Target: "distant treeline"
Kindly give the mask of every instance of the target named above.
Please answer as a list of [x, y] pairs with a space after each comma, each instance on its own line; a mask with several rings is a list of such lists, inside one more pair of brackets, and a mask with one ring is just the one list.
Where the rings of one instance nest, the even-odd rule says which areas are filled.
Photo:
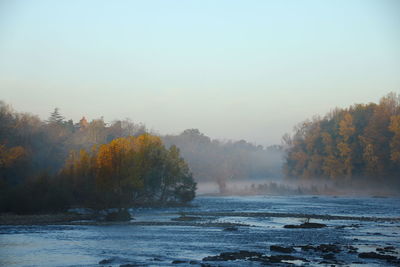
[[284, 168], [286, 176], [290, 178], [304, 180], [316, 179], [332, 181], [337, 184], [348, 184], [354, 181], [377, 184], [400, 184], [400, 96], [395, 93], [391, 93], [381, 99], [379, 103], [357, 104], [345, 109], [335, 109], [323, 118], [318, 117], [308, 120], [297, 126], [292, 136], [285, 135], [284, 139], [287, 146], [287, 153]]
[[[26, 113], [18, 113], [5, 103], [0, 102], [0, 139], [1, 157], [3, 161], [7, 161], [7, 167], [0, 167], [2, 181], [8, 184], [15, 184], [22, 180], [42, 174], [53, 175], [58, 173], [63, 166], [71, 150], [78, 151], [82, 149], [90, 150], [95, 145], [106, 144], [117, 138], [140, 135], [149, 132], [144, 125], [127, 120], [117, 120], [107, 124], [102, 118], [95, 119], [88, 121], [84, 116], [77, 124], [71, 120], [67, 120], [62, 116], [57, 108], [50, 115], [46, 121], [42, 121], [36, 116]], [[215, 181], [219, 186], [221, 191], [224, 191], [225, 183], [232, 180], [267, 179], [281, 178], [281, 170], [283, 151], [280, 146], [273, 146], [266, 148], [254, 145], [243, 140], [234, 142], [213, 140], [196, 129], [188, 129], [177, 135], [160, 136], [166, 146], [176, 145], [180, 150], [183, 157], [188, 163], [194, 178], [197, 182], [204, 182]]]
[[[286, 152], [281, 146], [262, 147], [243, 141], [223, 141], [213, 140], [196, 129], [186, 130], [178, 135], [157, 136], [149, 133], [144, 125], [127, 120], [119, 120], [106, 124], [102, 118], [88, 121], [83, 117], [78, 123], [65, 119], [56, 108], [45, 122], [33, 115], [15, 112], [11, 107], [0, 101], [0, 212], [9, 211], [21, 212], [59, 210], [72, 206], [90, 206], [96, 208], [120, 206], [143, 205], [147, 203], [187, 202], [194, 198], [195, 182], [217, 182], [221, 193], [226, 193], [226, 183], [232, 181], [244, 181], [281, 178], [282, 162], [285, 176], [295, 181], [327, 181], [342, 185], [357, 182], [395, 185], [400, 183], [400, 97], [393, 92], [381, 99], [379, 104], [357, 104], [345, 109], [337, 109], [322, 118], [316, 117], [297, 126], [293, 135], [284, 135]], [[274, 186], [257, 190], [265, 191], [278, 190]]]
[[[53, 210], [72, 205], [111, 206], [120, 201], [131, 204], [127, 198], [137, 203], [157, 201], [187, 201], [194, 197], [194, 185], [191, 174], [197, 182], [216, 182], [223, 193], [225, 189], [227, 181], [273, 178], [280, 177], [283, 152], [281, 146], [264, 147], [254, 145], [243, 140], [237, 142], [212, 140], [196, 129], [185, 130], [182, 134], [157, 137], [149, 134], [145, 126], [128, 120], [117, 120], [106, 124], [102, 118], [87, 121], [84, 116], [78, 123], [65, 119], [56, 108], [46, 121], [28, 113], [19, 113], [0, 100], [0, 211], [26, 211]], [[109, 171], [105, 180], [104, 172], [100, 172], [99, 157], [105, 144], [112, 145], [123, 143], [128, 140], [136, 145], [146, 136], [158, 144], [149, 146], [156, 151], [143, 155], [142, 161], [136, 161], [134, 171], [138, 171], [139, 162], [146, 161], [151, 167], [146, 167], [150, 178], [144, 178], [138, 183], [137, 173], [130, 176], [129, 183], [117, 174], [119, 170]], [[175, 184], [171, 184], [163, 171], [172, 170], [170, 159], [175, 162]], [[116, 189], [112, 179], [124, 180], [125, 189]], [[110, 195], [102, 189], [106, 180], [111, 183]], [[128, 192], [132, 192], [131, 196], [127, 197]], [[184, 161], [180, 158], [180, 150]], [[164, 183], [168, 180], [168, 187]], [[125, 171], [131, 168], [126, 166]], [[166, 148], [161, 144], [165, 142]], [[101, 183], [100, 176], [104, 178]], [[176, 168], [180, 170], [180, 175]]]
[[[15, 111], [8, 105], [0, 101], [0, 146], [1, 150], [0, 155], [2, 162], [0, 166], [1, 170], [1, 177], [9, 183], [16, 183], [20, 179], [45, 172], [51, 174], [57, 173], [64, 164], [71, 150], [90, 149], [94, 145], [109, 143], [116, 138], [130, 136], [137, 136], [147, 132], [145, 126], [141, 124], [136, 124], [128, 120], [115, 121], [107, 125], [102, 118], [93, 120], [89, 122], [83, 117], [77, 124], [70, 120], [65, 120], [57, 108], [50, 115], [47, 121], [43, 121], [36, 116], [26, 113], [19, 113]], [[6, 167], [13, 163], [14, 168]]]
[[315, 195], [327, 192], [327, 187], [323, 188], [324, 192], [316, 186], [310, 185], [312, 186], [293, 186], [288, 184], [284, 184], [277, 182], [267, 182], [269, 183], [257, 184], [253, 184], [249, 187], [245, 187], [243, 191], [238, 191], [238, 194], [252, 195]]
[[162, 137], [166, 145], [175, 145], [179, 147], [184, 158], [188, 163], [193, 174], [197, 182], [206, 182], [213, 181], [218, 183], [221, 194], [226, 192], [226, 182], [253, 180], [278, 179], [282, 178], [283, 148], [280, 146], [271, 146], [266, 148], [262, 146], [257, 146], [243, 140], [222, 142], [224, 141], [213, 140], [196, 129], [187, 129], [179, 135], [169, 135]]
[[107, 126], [102, 119], [94, 120], [89, 123], [83, 118], [79, 123], [75, 124], [71, 121], [65, 121], [56, 108], [47, 121], [42, 121], [35, 116], [15, 112], [7, 105], [0, 101], [0, 212], [35, 212], [63, 210], [72, 206], [86, 206], [96, 208], [118, 207], [156, 203], [187, 202], [194, 198], [196, 184], [185, 161], [181, 157], [178, 149], [174, 146], [165, 148], [160, 138], [146, 133], [144, 126], [127, 121], [116, 121]]

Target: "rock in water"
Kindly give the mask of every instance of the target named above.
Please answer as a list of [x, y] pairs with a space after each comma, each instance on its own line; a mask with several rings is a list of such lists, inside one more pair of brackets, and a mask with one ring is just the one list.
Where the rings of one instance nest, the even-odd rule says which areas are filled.
[[307, 222], [299, 225], [284, 225], [284, 228], [289, 228], [290, 230], [290, 228], [294, 229], [301, 228], [323, 228], [327, 226], [327, 225], [319, 223], [311, 223]]
[[232, 227], [228, 227], [224, 228], [224, 231], [238, 231], [238, 228], [233, 226]]
[[171, 264], [175, 264], [188, 263], [186, 261], [180, 260], [175, 260], [171, 262], [173, 263]]
[[368, 252], [364, 253], [360, 253], [358, 256], [361, 258], [379, 259], [385, 260], [389, 260], [389, 261], [393, 260], [397, 260], [397, 257], [389, 255], [385, 255], [373, 252]]
[[100, 265], [105, 264], [109, 264], [113, 262], [113, 260], [111, 259], [104, 259], [100, 261], [99, 264], [102, 264]]
[[290, 253], [294, 252], [294, 249], [291, 247], [284, 247], [275, 245], [271, 245], [270, 248], [271, 251], [274, 251], [284, 253]]
[[105, 217], [105, 220], [108, 221], [130, 221], [132, 218], [128, 210], [126, 209], [122, 209], [115, 212], [108, 213]]
[[216, 256], [210, 256], [203, 258], [203, 261], [224, 261], [237, 260], [241, 260], [253, 257], [261, 257], [262, 255], [262, 253], [248, 251], [242, 250], [238, 252], [223, 252]]

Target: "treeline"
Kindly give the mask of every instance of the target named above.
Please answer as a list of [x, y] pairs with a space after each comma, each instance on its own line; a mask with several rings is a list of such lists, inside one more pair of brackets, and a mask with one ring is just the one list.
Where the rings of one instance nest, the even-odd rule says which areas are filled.
[[41, 121], [38, 117], [23, 113], [17, 113], [4, 103], [0, 101], [0, 212], [30, 212], [62, 210], [71, 206], [88, 206], [96, 208], [117, 207], [156, 202], [187, 202], [194, 198], [195, 184], [188, 167], [176, 147], [165, 148], [160, 138], [147, 134], [144, 126], [127, 121], [116, 121], [108, 125], [101, 119], [93, 120], [89, 123], [84, 117], [79, 123], [74, 124], [71, 120], [65, 121], [56, 108], [47, 121]]
[[317, 117], [304, 122], [295, 128], [293, 136], [285, 135], [284, 140], [287, 146], [287, 152], [284, 168], [286, 176], [290, 178], [303, 180], [312, 179], [332, 181], [337, 184], [348, 184], [354, 181], [377, 184], [400, 184], [400, 96], [394, 93], [390, 93], [381, 99], [379, 103], [357, 104], [345, 109], [336, 109], [322, 118]]
[[227, 182], [257, 180], [268, 179], [272, 180], [282, 178], [283, 148], [280, 146], [271, 146], [266, 148], [262, 146], [257, 146], [243, 140], [237, 141], [227, 141], [225, 142], [213, 139], [203, 134], [198, 129], [188, 129], [177, 135], [169, 135], [162, 137], [166, 145], [175, 145], [179, 147], [185, 160], [187, 161], [194, 176], [197, 182], [216, 182], [221, 193], [225, 193], [227, 189]]
[[93, 120], [89, 122], [83, 117], [77, 124], [70, 120], [65, 120], [57, 108], [52, 112], [47, 120], [43, 121], [36, 116], [26, 113], [20, 113], [15, 111], [8, 105], [0, 101], [0, 150], [2, 162], [0, 168], [1, 176], [10, 183], [17, 182], [16, 178], [21, 179], [44, 172], [51, 174], [58, 172], [63, 165], [71, 150], [90, 149], [93, 145], [104, 144], [110, 142], [116, 138], [130, 136], [136, 136], [148, 132], [143, 124], [136, 124], [128, 120], [119, 120], [106, 124], [102, 118]]

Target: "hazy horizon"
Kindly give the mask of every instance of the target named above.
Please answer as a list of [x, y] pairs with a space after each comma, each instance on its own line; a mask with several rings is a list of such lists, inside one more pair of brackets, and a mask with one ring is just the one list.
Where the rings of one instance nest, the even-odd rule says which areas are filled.
[[279, 144], [283, 134], [291, 131], [294, 125], [314, 115], [324, 115], [335, 107], [346, 107], [355, 103], [379, 102], [379, 98], [391, 91], [400, 92], [400, 5], [399, 1], [228, 1], [116, 1], [44, 1], [1, 1], [0, 9], [0, 99], [10, 104], [18, 111], [36, 114], [45, 120], [55, 107], [59, 107], [62, 115], [77, 122], [83, 115], [90, 119], [102, 117], [107, 121], [128, 118], [162, 134], [176, 134], [188, 128], [196, 128], [212, 138], [238, 140], [243, 139], [256, 144], [266, 145]]

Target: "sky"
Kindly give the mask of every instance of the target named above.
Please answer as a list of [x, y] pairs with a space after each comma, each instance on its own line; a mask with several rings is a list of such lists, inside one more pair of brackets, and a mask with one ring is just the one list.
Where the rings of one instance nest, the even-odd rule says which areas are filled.
[[336, 107], [346, 107], [355, 103], [379, 102], [379, 98], [390, 92], [400, 93], [400, 0], [339, 0], [335, 1], [261, 0], [148, 0], [144, 1], [60, 0], [0, 0], [0, 99], [10, 104], [18, 111], [36, 114], [45, 120], [56, 106], [65, 117], [78, 121], [83, 115], [90, 119], [103, 117], [107, 121], [130, 118], [161, 134], [176, 134], [188, 128], [196, 128], [212, 138], [238, 140], [243, 139], [261, 145], [279, 144], [284, 133], [292, 131], [294, 125], [317, 114], [323, 115]]

